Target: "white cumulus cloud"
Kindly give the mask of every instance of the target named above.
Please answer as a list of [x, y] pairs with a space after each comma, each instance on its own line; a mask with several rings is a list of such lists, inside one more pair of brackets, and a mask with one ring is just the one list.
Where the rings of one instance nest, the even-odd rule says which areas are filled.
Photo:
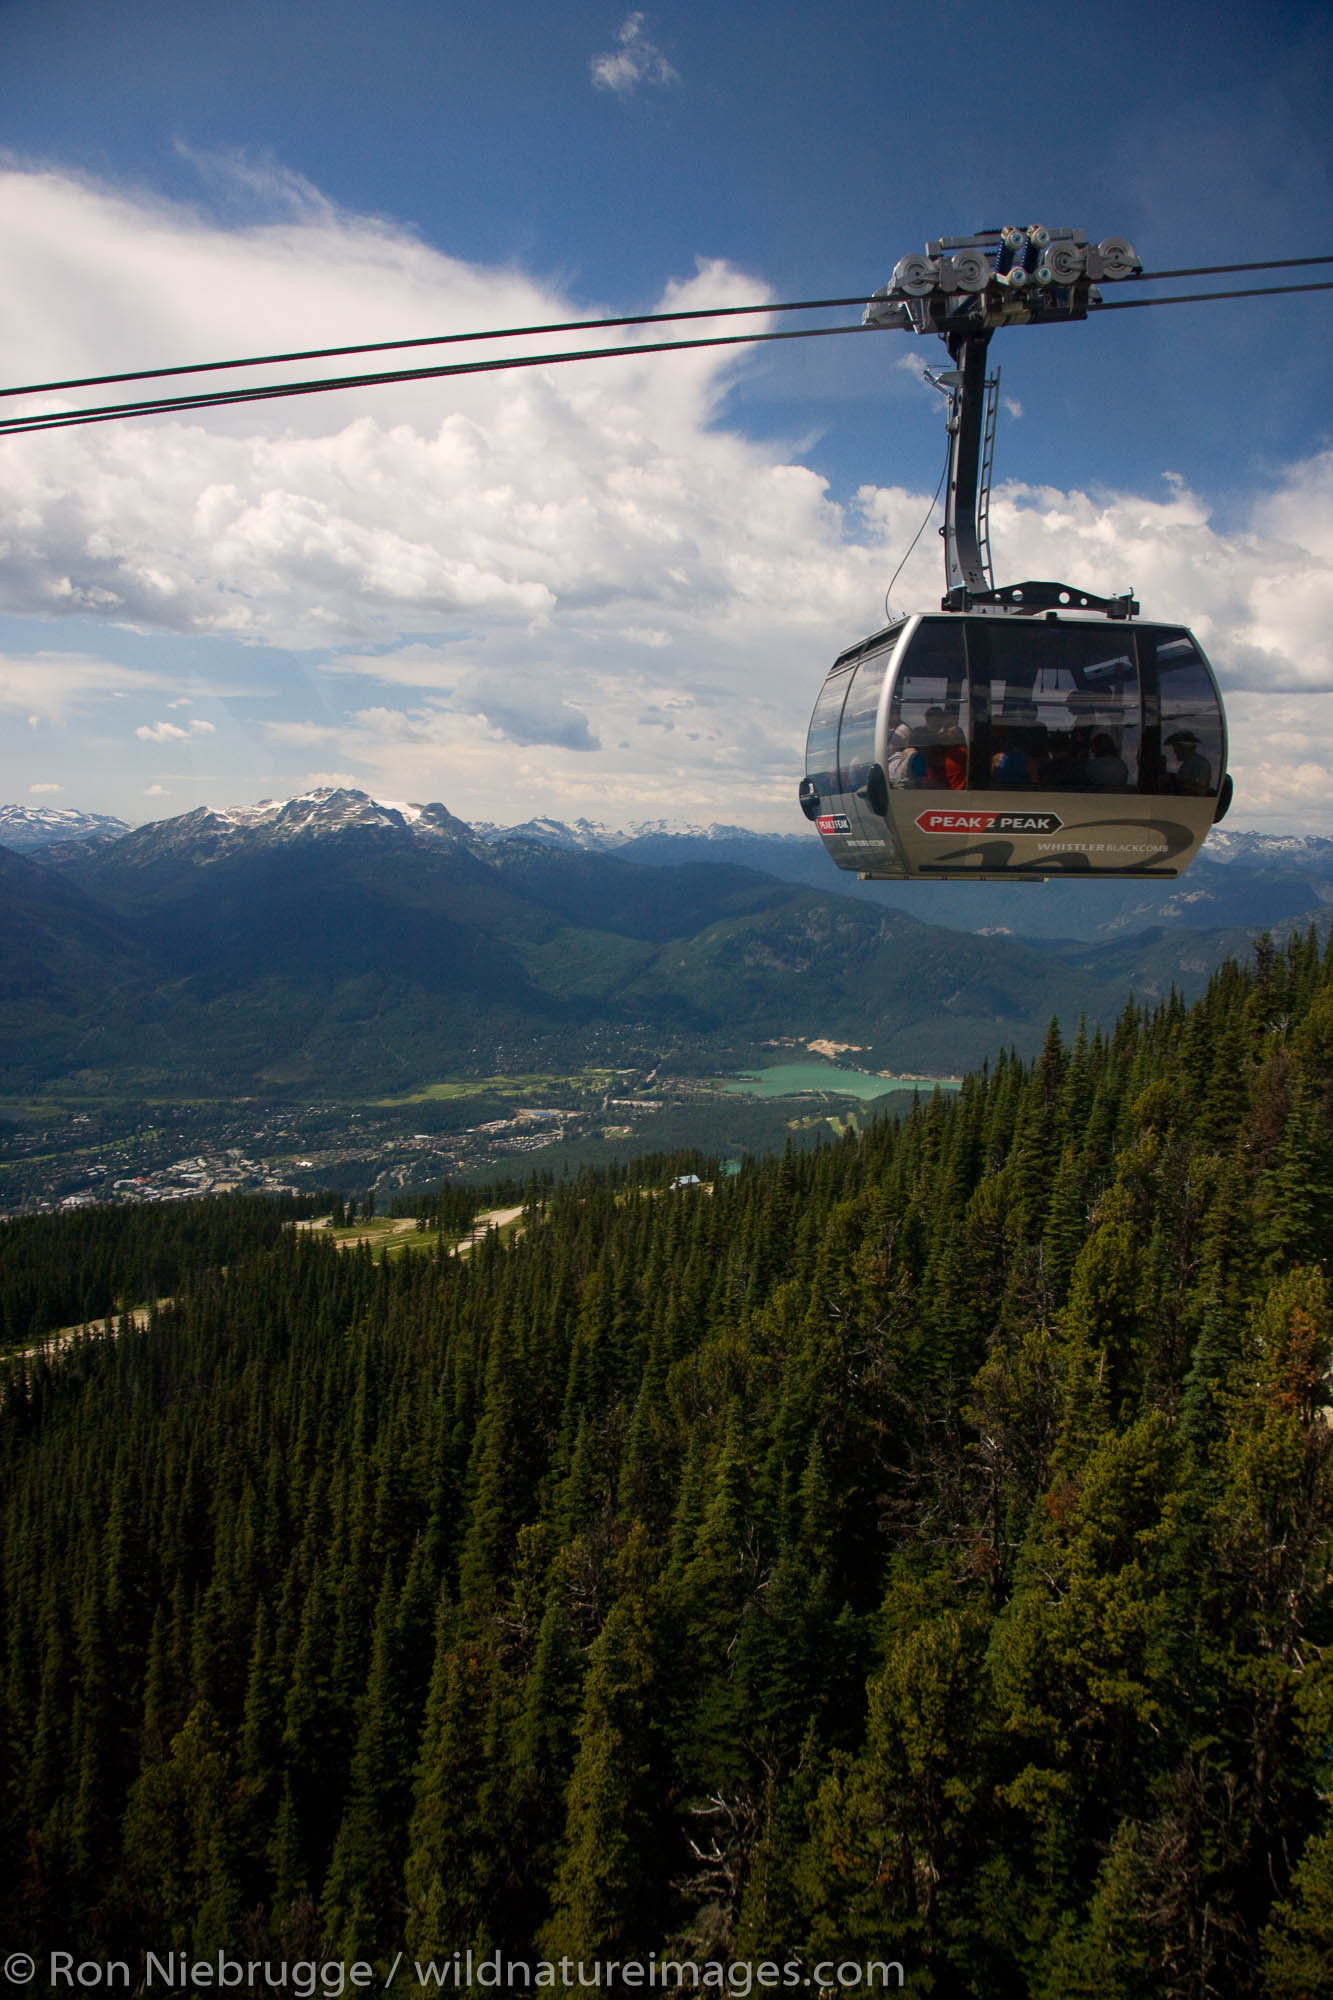
[[991, 505], [991, 536], [1007, 576], [1055, 577], [1110, 592], [1132, 588], [1146, 615], [1177, 619], [1191, 626], [1217, 670], [1223, 689], [1333, 693], [1333, 451], [1288, 468], [1278, 486], [1257, 504], [1241, 528], [1219, 528], [1205, 503], [1181, 481], [1169, 482], [1167, 497], [1101, 496], [1009, 485], [997, 489]]
[[[0, 611], [116, 631], [118, 656], [143, 646], [134, 667], [76, 651], [0, 650], [0, 705], [59, 729], [98, 779], [116, 764], [96, 730], [109, 700], [137, 696], [153, 717], [180, 714], [196, 691], [229, 703], [229, 738], [250, 737], [252, 768], [227, 780], [236, 797], [301, 787], [311, 755], [391, 798], [439, 798], [472, 817], [696, 818], [791, 826], [806, 722], [826, 666], [840, 648], [883, 622], [886, 583], [924, 518], [930, 495], [899, 484], [865, 487], [845, 509], [789, 447], [745, 437], [728, 420], [726, 397], [747, 349], [659, 355], [374, 389], [10, 439], [0, 460]], [[383, 220], [346, 214], [298, 183], [281, 185], [264, 218], [238, 226], [56, 172], [0, 171], [0, 232], [12, 310], [0, 318], [0, 372], [11, 381], [165, 364], [185, 357], [349, 341], [590, 317], [588, 308], [516, 270], [463, 265]], [[1245, 516], [1221, 522], [1177, 474], [1149, 496], [1006, 484], [994, 492], [990, 528], [1001, 580], [1054, 577], [1101, 591], [1134, 588], [1147, 614], [1190, 623], [1214, 661], [1233, 706], [1236, 769], [1254, 773], [1250, 798], [1281, 802], [1283, 771], [1309, 767], [1311, 810], [1325, 815], [1333, 737], [1321, 720], [1333, 679], [1333, 452], [1278, 470]], [[662, 308], [750, 303], [763, 289], [736, 268], [709, 262], [663, 291]], [[894, 604], [932, 606], [941, 591], [938, 537], [925, 532], [894, 590]], [[224, 736], [186, 715], [139, 725], [136, 738], [152, 746]], [[197, 663], [215, 643], [227, 667], [180, 671], [178, 639]], [[649, 46], [636, 16], [623, 52]], [[251, 712], [282, 694], [277, 722]], [[256, 671], [234, 672], [238, 645]]]

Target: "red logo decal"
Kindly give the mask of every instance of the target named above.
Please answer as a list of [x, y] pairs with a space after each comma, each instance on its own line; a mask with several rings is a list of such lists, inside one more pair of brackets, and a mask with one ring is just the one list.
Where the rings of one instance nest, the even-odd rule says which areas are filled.
[[916, 824], [923, 832], [931, 834], [976, 834], [997, 832], [1008, 834], [1048, 834], [1061, 830], [1062, 822], [1057, 815], [1047, 812], [1019, 812], [930, 810], [917, 815]]
[[921, 813], [917, 818], [917, 826], [928, 833], [976, 833], [989, 831], [994, 825], [997, 815], [993, 813], [935, 810]]

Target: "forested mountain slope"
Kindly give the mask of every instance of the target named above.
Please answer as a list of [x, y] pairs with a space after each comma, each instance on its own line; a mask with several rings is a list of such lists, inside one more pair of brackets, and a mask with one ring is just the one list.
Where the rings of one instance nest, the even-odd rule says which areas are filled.
[[1125, 994], [1197, 993], [1214, 967], [1255, 933], [1325, 920], [1333, 842], [1218, 833], [1184, 882], [862, 883], [830, 866], [817, 837], [645, 832], [635, 839], [545, 822], [482, 835], [441, 805], [387, 805], [357, 791], [322, 788], [290, 801], [188, 813], [112, 837], [50, 842], [23, 856], [0, 851], [0, 919], [20, 941], [0, 990], [0, 1090], [269, 1097], [338, 1089], [343, 1096], [401, 1092], [460, 1074], [582, 1068], [588, 1061], [735, 1067], [775, 1039], [851, 1042], [871, 1069], [956, 1074], [1009, 1043], [1033, 1055], [1051, 1012], [1110, 1025]]
[[974, 938], [728, 865], [637, 866], [612, 856], [512, 843], [488, 849], [439, 806], [409, 827], [353, 794], [321, 797], [328, 825], [196, 813], [42, 861], [0, 853], [0, 920], [22, 925], [26, 947], [0, 988], [0, 1088], [18, 1091], [53, 1082], [84, 1089], [246, 1095], [397, 1092], [450, 1076], [678, 1055], [691, 1064], [752, 1059], [766, 1039], [832, 1039], [858, 1044], [870, 1066], [953, 1074], [1009, 1041], [1034, 1053], [1051, 1010], [1111, 1017], [1123, 989], [1002, 938]]
[[1126, 1012], [1111, 1035], [1049, 1039], [1031, 1067], [1009, 1058], [895, 1126], [686, 1192], [609, 1176], [533, 1191], [522, 1237], [463, 1260], [341, 1258], [309, 1233], [237, 1251], [153, 1320], [8, 1381], [0, 1409], [0, 1566], [7, 1768], [0, 1881], [9, 1936], [133, 1959], [155, 1937], [255, 1956], [378, 1959], [498, 1950], [517, 1959], [665, 1954], [728, 1962], [900, 1959], [910, 1992], [981, 1997], [1326, 1994], [1333, 1920], [1330, 1302], [1325, 1262], [1333, 1210], [1333, 967], [1310, 937], [1220, 974], [1197, 1006]]

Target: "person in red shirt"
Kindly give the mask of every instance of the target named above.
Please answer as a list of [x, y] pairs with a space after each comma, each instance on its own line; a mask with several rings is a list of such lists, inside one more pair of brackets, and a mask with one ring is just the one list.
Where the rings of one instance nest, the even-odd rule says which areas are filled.
[[929, 742], [925, 750], [927, 770], [924, 783], [927, 789], [965, 790], [967, 781], [967, 746], [962, 730], [939, 708], [927, 710], [925, 721]]

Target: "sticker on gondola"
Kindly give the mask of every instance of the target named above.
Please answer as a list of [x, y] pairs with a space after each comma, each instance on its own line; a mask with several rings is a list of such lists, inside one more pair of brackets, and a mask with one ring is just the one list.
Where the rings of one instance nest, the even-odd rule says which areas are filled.
[[817, 830], [823, 835], [848, 834], [851, 830], [850, 818], [844, 814], [825, 814], [819, 816], [816, 822]]
[[1061, 830], [1062, 822], [1057, 815], [1047, 812], [1023, 813], [1019, 812], [931, 810], [918, 814], [916, 824], [923, 832], [933, 834], [975, 834], [982, 833], [1021, 834], [1049, 834]]

